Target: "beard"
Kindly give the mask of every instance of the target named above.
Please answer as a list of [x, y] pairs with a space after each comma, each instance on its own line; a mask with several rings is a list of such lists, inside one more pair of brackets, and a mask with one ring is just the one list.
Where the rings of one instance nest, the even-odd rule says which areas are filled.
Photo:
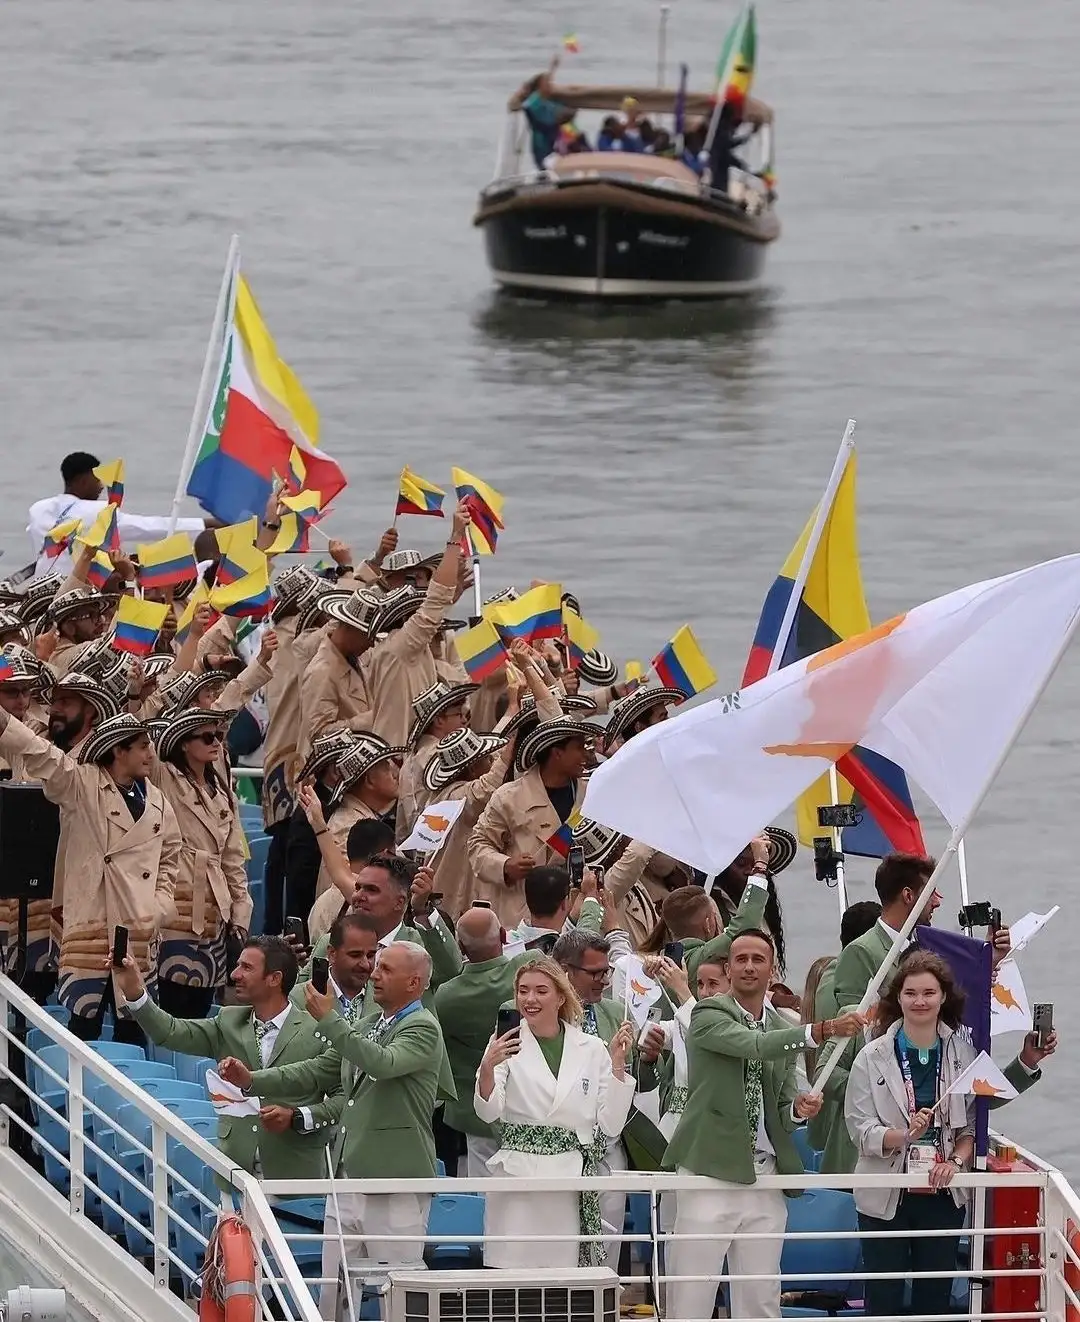
[[51, 742], [62, 751], [69, 751], [83, 732], [84, 720], [80, 718], [66, 721], [58, 717], [50, 717], [48, 732]]

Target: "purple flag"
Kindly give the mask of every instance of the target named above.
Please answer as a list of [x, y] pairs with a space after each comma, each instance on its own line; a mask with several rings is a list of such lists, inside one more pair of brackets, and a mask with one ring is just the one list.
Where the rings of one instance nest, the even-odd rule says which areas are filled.
[[[918, 925], [915, 931], [918, 946], [939, 956], [948, 963], [957, 982], [966, 995], [963, 1022], [970, 1033], [975, 1052], [991, 1051], [991, 1016], [990, 1003], [993, 974], [991, 945], [987, 941], [973, 939], [961, 934], [936, 929], [928, 925]], [[984, 1099], [976, 1099], [976, 1155], [984, 1158], [988, 1150], [988, 1102]]]

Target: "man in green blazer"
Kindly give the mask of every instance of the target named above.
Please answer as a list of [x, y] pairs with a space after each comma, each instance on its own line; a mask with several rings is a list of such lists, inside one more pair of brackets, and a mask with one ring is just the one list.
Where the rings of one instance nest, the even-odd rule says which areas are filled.
[[[310, 982], [303, 988], [308, 1011], [317, 1022], [315, 1037], [331, 1049], [306, 1062], [253, 1072], [237, 1058], [221, 1062], [220, 1073], [232, 1083], [267, 1100], [289, 1105], [316, 1092], [329, 1092], [344, 1075], [347, 1080], [340, 1124], [332, 1146], [332, 1160], [337, 1174], [352, 1179], [432, 1178], [436, 1172], [432, 1117], [437, 1098], [455, 1099], [455, 1089], [438, 1021], [423, 1005], [421, 998], [431, 979], [431, 958], [415, 943], [396, 941], [382, 949], [372, 977], [375, 999], [382, 1012], [353, 1024], [340, 1015], [334, 994], [320, 995]], [[340, 1196], [341, 1232], [349, 1236], [406, 1236], [393, 1243], [375, 1238], [364, 1246], [363, 1256], [393, 1265], [421, 1262], [430, 1196], [405, 1193]], [[322, 1275], [336, 1281], [339, 1265], [338, 1222], [332, 1198], [327, 1203]], [[325, 1288], [319, 1303], [323, 1316], [335, 1316], [337, 1285]]]
[[[429, 869], [414, 870], [406, 860], [396, 855], [377, 855], [355, 874], [355, 888], [351, 911], [367, 915], [376, 925], [379, 946], [384, 948], [396, 941], [410, 942], [426, 948], [432, 964], [431, 986], [425, 990], [423, 1000], [428, 1010], [434, 1006], [434, 989], [461, 973], [462, 961], [455, 939], [431, 904], [432, 875]], [[313, 948], [312, 959], [326, 956], [330, 938], [324, 937]], [[364, 1007], [364, 1015], [373, 1013], [370, 987]], [[310, 980], [311, 961], [300, 974], [300, 983]], [[411, 898], [413, 926], [405, 921]]]
[[[175, 1019], [150, 1000], [136, 964], [128, 957], [116, 976], [134, 1017], [152, 1042], [187, 1055], [238, 1058], [250, 1069], [304, 1062], [329, 1051], [303, 1004], [289, 998], [297, 975], [296, 955], [280, 937], [259, 937], [246, 942], [232, 977], [240, 1005], [223, 1007], [216, 1017], [200, 1020]], [[258, 1116], [219, 1116], [218, 1141], [223, 1154], [244, 1170], [272, 1179], [325, 1179], [325, 1152], [333, 1110], [333, 1095], [340, 1091], [340, 1078], [329, 1088], [315, 1087], [295, 1097], [294, 1107], [263, 1106]], [[310, 1122], [301, 1133], [293, 1124], [298, 1107], [310, 1109]]]
[[[855, 1013], [830, 1023], [791, 1028], [764, 1003], [776, 962], [771, 937], [750, 929], [733, 938], [726, 966], [731, 985], [730, 995], [701, 999], [693, 1009], [687, 1040], [689, 1098], [667, 1150], [665, 1162], [683, 1174], [704, 1175], [718, 1182], [715, 1188], [679, 1192], [669, 1271], [672, 1276], [712, 1276], [711, 1280], [681, 1282], [668, 1287], [668, 1314], [679, 1318], [708, 1318], [712, 1315], [718, 1278], [726, 1254], [731, 1276], [776, 1276], [774, 1280], [734, 1280], [729, 1291], [732, 1317], [779, 1318], [781, 1239], [734, 1239], [738, 1232], [781, 1236], [786, 1224], [786, 1202], [779, 1191], [750, 1192], [740, 1187], [755, 1184], [758, 1174], [799, 1174], [804, 1169], [791, 1133], [822, 1105], [817, 1095], [796, 1093], [794, 1062], [806, 1045], [819, 1045], [830, 1036], [849, 1036], [861, 1030], [863, 1018]], [[678, 1237], [706, 1233], [714, 1239], [696, 1241]]]

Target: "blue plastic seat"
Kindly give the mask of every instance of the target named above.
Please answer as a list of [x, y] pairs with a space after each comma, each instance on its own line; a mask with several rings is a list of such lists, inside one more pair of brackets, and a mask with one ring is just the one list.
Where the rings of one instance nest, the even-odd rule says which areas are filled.
[[[151, 1145], [152, 1125], [150, 1117], [133, 1105], [121, 1107], [118, 1115], [117, 1158], [119, 1164], [136, 1177], [138, 1183], [122, 1180], [120, 1203], [130, 1217], [149, 1230], [152, 1216], [152, 1161], [143, 1150]], [[211, 1103], [200, 1100], [184, 1092], [172, 1096], [166, 1091], [156, 1097], [159, 1104], [178, 1115], [193, 1127], [203, 1121], [211, 1139], [216, 1132], [216, 1114]], [[129, 1252], [138, 1257], [150, 1253], [151, 1237], [125, 1220], [124, 1234]], [[174, 1163], [178, 1145], [171, 1138], [167, 1145], [167, 1160]], [[177, 1083], [173, 1086], [179, 1090], [191, 1089], [193, 1085]]]
[[455, 1242], [454, 1236], [482, 1236], [484, 1232], [484, 1198], [482, 1194], [462, 1193], [434, 1194], [430, 1205], [428, 1223], [428, 1235], [436, 1238], [436, 1242], [425, 1244], [424, 1260], [432, 1270], [476, 1269], [483, 1267], [483, 1243]]
[[[87, 1095], [105, 1115], [99, 1115], [87, 1108], [87, 1129], [96, 1145], [115, 1157], [115, 1147], [112, 1122], [121, 1106], [128, 1101], [102, 1080], [95, 1080], [87, 1089]], [[121, 1176], [93, 1150], [87, 1149], [85, 1156], [85, 1165], [89, 1175], [101, 1190], [115, 1201], [119, 1203]], [[140, 1084], [148, 1078], [175, 1080], [175, 1072], [170, 1065], [152, 1061], [133, 1061], [125, 1063], [124, 1072], [131, 1082]], [[119, 1235], [123, 1228], [122, 1218], [103, 1200], [100, 1205], [100, 1215], [103, 1228], [111, 1235]]]
[[321, 1267], [322, 1255], [322, 1244], [320, 1240], [296, 1240], [288, 1237], [298, 1235], [320, 1235], [325, 1216], [325, 1198], [301, 1198], [276, 1198], [271, 1206], [282, 1233], [287, 1237], [291, 1251], [302, 1272], [317, 1265]]
[[823, 1153], [815, 1149], [811, 1146], [806, 1126], [801, 1126], [794, 1131], [792, 1136], [795, 1145], [803, 1162], [804, 1168], [807, 1172], [819, 1172]]
[[203, 1089], [204, 1096], [206, 1095], [205, 1080], [205, 1074], [208, 1069], [216, 1069], [218, 1061], [211, 1057], [198, 1057], [190, 1055], [178, 1054], [176, 1059], [177, 1077], [186, 1081], [196, 1083]]
[[[787, 1229], [789, 1233], [804, 1233], [819, 1236], [813, 1239], [785, 1240], [781, 1258], [782, 1292], [808, 1291], [823, 1292], [848, 1297], [861, 1269], [861, 1245], [858, 1238], [835, 1238], [835, 1232], [858, 1231], [858, 1218], [851, 1192], [826, 1189], [813, 1189], [787, 1202]], [[808, 1275], [821, 1275], [821, 1279], [805, 1280]]]

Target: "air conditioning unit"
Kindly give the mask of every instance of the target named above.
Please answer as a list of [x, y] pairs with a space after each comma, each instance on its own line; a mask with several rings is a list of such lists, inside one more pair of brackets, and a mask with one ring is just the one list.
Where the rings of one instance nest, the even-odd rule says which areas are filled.
[[617, 1273], [608, 1268], [553, 1269], [508, 1269], [467, 1271], [390, 1271], [389, 1322], [619, 1322], [619, 1282]]

